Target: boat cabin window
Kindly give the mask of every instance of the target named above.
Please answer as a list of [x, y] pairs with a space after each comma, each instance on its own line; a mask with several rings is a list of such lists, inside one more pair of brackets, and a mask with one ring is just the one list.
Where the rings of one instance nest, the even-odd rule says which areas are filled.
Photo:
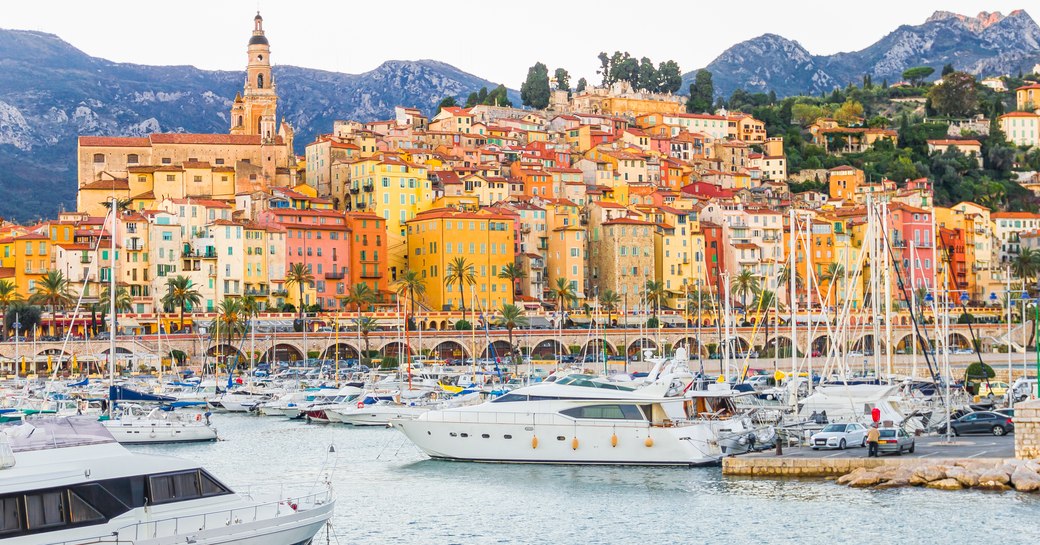
[[187, 500], [228, 493], [228, 489], [203, 471], [199, 470], [193, 470], [174, 473], [149, 476], [149, 497], [152, 504], [159, 504]]
[[561, 411], [562, 416], [563, 415], [581, 419], [607, 419], [630, 420], [645, 420], [644, 416], [637, 406], [631, 405], [594, 405], [590, 406], [577, 407]]
[[21, 529], [21, 514], [18, 499], [13, 497], [0, 499], [0, 535], [16, 532]]
[[560, 398], [549, 396], [533, 396], [522, 394], [510, 393], [498, 397], [492, 400], [493, 403], [506, 402], [533, 401], [540, 401], [555, 400]]
[[25, 505], [27, 521], [29, 530], [35, 530], [57, 526], [64, 525], [62, 500], [60, 492], [54, 491], [28, 495], [25, 496]]
[[70, 490], [69, 493], [69, 524], [75, 524], [104, 521], [106, 517], [75, 492]]

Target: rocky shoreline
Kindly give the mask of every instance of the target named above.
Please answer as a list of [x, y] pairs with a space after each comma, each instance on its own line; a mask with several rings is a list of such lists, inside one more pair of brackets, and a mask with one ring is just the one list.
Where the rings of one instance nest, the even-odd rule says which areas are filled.
[[919, 462], [869, 468], [861, 467], [837, 478], [836, 483], [850, 487], [882, 489], [915, 486], [944, 490], [957, 490], [966, 489], [998, 491], [1040, 492], [1040, 461], [1010, 459], [996, 462], [987, 461], [964, 460], [951, 463]]

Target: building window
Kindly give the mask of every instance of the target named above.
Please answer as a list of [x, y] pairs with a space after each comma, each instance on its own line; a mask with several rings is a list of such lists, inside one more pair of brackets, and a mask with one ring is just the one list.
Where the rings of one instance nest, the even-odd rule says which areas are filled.
[[96, 163], [104, 163], [105, 161], [105, 155], [101, 153], [98, 153], [93, 155], [93, 162]]

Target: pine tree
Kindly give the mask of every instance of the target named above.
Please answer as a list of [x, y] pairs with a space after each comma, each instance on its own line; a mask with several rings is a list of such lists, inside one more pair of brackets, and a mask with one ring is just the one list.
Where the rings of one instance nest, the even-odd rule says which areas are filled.
[[696, 73], [694, 81], [689, 87], [689, 98], [686, 105], [686, 110], [691, 113], [706, 112], [711, 108], [714, 92], [711, 72], [702, 69]]
[[576, 87], [575, 92], [579, 93], [584, 91], [587, 87], [587, 83], [586, 79], [583, 77], [579, 79]]
[[557, 90], [568, 91], [570, 91], [569, 81], [570, 83], [570, 76], [567, 70], [563, 68], [556, 68], [554, 75], [555, 80], [556, 78]]
[[521, 87], [521, 99], [524, 105], [537, 109], [543, 109], [548, 106], [550, 94], [548, 72], [547, 66], [540, 62], [538, 62], [529, 69], [526, 80]]

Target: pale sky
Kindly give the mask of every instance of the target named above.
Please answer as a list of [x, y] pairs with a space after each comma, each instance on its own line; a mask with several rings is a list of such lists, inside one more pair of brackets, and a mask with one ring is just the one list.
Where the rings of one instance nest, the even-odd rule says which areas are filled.
[[529, 66], [537, 62], [568, 69], [574, 83], [581, 75], [597, 83], [598, 52], [620, 50], [658, 62], [674, 58], [684, 72], [704, 66], [731, 45], [768, 32], [798, 41], [813, 54], [827, 54], [864, 48], [902, 24], [919, 24], [937, 9], [973, 15], [981, 11], [1009, 11], [1029, 7], [1021, 0], [878, 0], [853, 4], [834, 0], [705, 2], [698, 0], [600, 0], [596, 1], [534, 0], [515, 2], [402, 0], [362, 1], [184, 0], [156, 3], [138, 0], [70, 1], [37, 0], [28, 2], [4, 2], [0, 27], [51, 32], [88, 54], [114, 61], [158, 65], [193, 65], [204, 69], [245, 70], [245, 49], [257, 8], [261, 10], [275, 63], [351, 73], [370, 71], [385, 60], [435, 59], [518, 90]]

